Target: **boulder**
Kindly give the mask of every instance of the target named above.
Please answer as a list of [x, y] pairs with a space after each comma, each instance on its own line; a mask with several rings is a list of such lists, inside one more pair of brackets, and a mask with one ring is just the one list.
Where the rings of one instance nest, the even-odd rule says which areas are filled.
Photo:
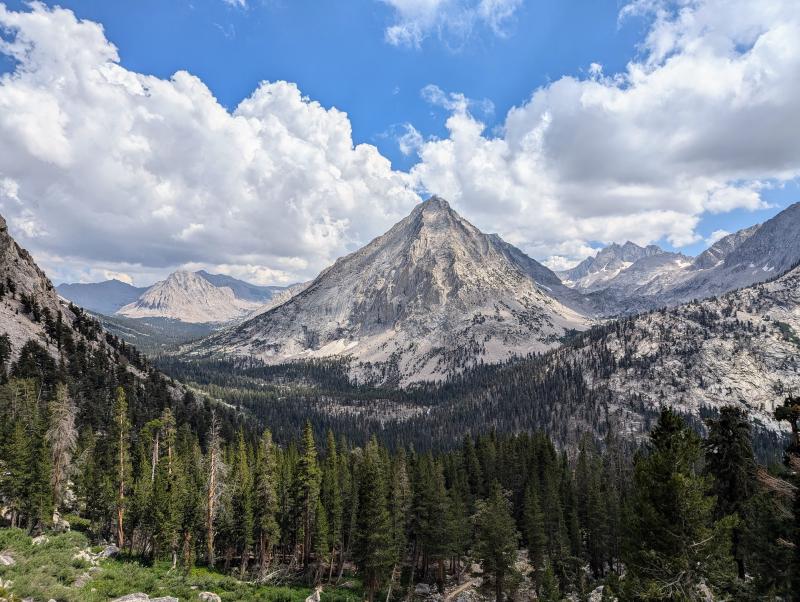
[[199, 599], [205, 602], [221, 602], [220, 596], [212, 592], [203, 591], [199, 595]]
[[418, 583], [415, 588], [414, 593], [415, 595], [424, 596], [430, 595], [431, 591], [430, 585], [423, 583]]
[[587, 602], [602, 602], [603, 596], [604, 586], [600, 586], [591, 591], [587, 599]]
[[115, 599], [111, 602], [148, 602], [151, 600], [147, 594], [139, 592], [130, 594]]
[[70, 523], [61, 517], [60, 513], [58, 511], [54, 511], [52, 518], [53, 524], [53, 530], [58, 533], [70, 531]]
[[16, 563], [15, 559], [7, 552], [2, 552], [4, 553], [0, 553], [0, 566], [14, 566]]
[[49, 539], [46, 535], [38, 535], [32, 539], [32, 544], [35, 545], [43, 545], [47, 543], [48, 543]]
[[104, 559], [116, 557], [120, 552], [119, 548], [112, 544], [105, 547], [102, 551], [97, 554], [97, 558]]
[[151, 598], [150, 597], [149, 602], [179, 602], [179, 599], [175, 597], [169, 596], [162, 596], [164, 597]]

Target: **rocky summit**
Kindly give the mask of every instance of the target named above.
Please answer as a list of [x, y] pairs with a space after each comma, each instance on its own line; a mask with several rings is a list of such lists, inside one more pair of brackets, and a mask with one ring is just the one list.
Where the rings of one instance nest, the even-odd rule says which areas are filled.
[[256, 357], [268, 363], [337, 356], [348, 360], [352, 374], [362, 379], [401, 383], [441, 379], [482, 362], [494, 362], [555, 347], [567, 331], [586, 328], [590, 321], [580, 313], [579, 302], [551, 271], [495, 235], [486, 235], [455, 212], [444, 199], [435, 196], [416, 206], [412, 212], [383, 235], [328, 268], [298, 294], [282, 304], [239, 325], [216, 334], [185, 351], [191, 356], [215, 354]]

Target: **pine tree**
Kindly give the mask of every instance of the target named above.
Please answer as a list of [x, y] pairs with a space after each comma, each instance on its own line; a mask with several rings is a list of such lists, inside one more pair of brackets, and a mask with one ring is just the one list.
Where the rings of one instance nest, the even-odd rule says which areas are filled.
[[336, 558], [337, 550], [341, 553], [342, 546], [343, 514], [343, 502], [340, 478], [340, 459], [337, 450], [334, 436], [332, 431], [328, 431], [327, 437], [326, 454], [322, 475], [321, 492], [321, 499], [323, 507], [326, 511], [326, 519], [328, 530], [328, 542], [330, 563], [328, 581], [331, 581]]
[[540, 504], [535, 483], [531, 482], [526, 489], [524, 501], [524, 516], [525, 536], [530, 560], [538, 574], [543, 568], [547, 541], [545, 533], [545, 522], [543, 513]]
[[114, 455], [116, 459], [115, 483], [116, 497], [116, 534], [117, 544], [121, 549], [125, 543], [124, 517], [126, 506], [126, 494], [129, 484], [131, 468], [130, 463], [130, 423], [128, 415], [128, 409], [127, 398], [124, 390], [120, 385], [116, 392], [116, 400], [114, 408]]
[[75, 451], [77, 443], [77, 430], [75, 425], [76, 407], [69, 397], [66, 385], [60, 383], [56, 389], [56, 395], [50, 406], [50, 424], [46, 435], [51, 452], [51, 482], [53, 505], [57, 512], [63, 501], [66, 485], [69, 478], [72, 466], [72, 457]]
[[485, 574], [491, 575], [494, 582], [496, 602], [502, 602], [506, 579], [513, 575], [519, 537], [511, 512], [510, 504], [496, 480], [487, 499], [476, 503], [477, 511], [475, 517], [476, 533], [475, 554], [480, 561]]
[[29, 484], [29, 470], [31, 454], [29, 438], [24, 425], [21, 421], [14, 424], [10, 439], [4, 447], [4, 460], [3, 464], [4, 470], [2, 476], [4, 497], [10, 502], [11, 526], [16, 527], [20, 526], [28, 494]]
[[446, 522], [449, 535], [450, 549], [450, 554], [452, 558], [453, 570], [456, 573], [457, 581], [459, 584], [461, 580], [461, 558], [467, 551], [469, 547], [471, 538], [471, 531], [464, 494], [453, 488], [448, 493], [448, 513]]
[[215, 553], [215, 523], [219, 509], [219, 502], [225, 488], [225, 478], [228, 471], [223, 459], [221, 428], [219, 417], [215, 412], [212, 416], [211, 427], [208, 437], [208, 448], [206, 462], [205, 514], [206, 563], [213, 568], [216, 560]]
[[730, 555], [730, 532], [733, 522], [727, 518], [715, 523], [713, 517], [715, 501], [711, 495], [712, 479], [701, 474], [699, 468], [701, 456], [700, 440], [672, 409], [663, 409], [657, 424], [651, 433], [647, 455], [640, 455], [635, 462], [633, 490], [628, 516], [629, 524], [625, 560], [628, 571], [625, 578], [625, 589], [632, 598], [653, 600], [690, 599], [697, 595], [697, 587], [703, 582], [715, 589], [723, 588], [733, 575], [734, 564]]
[[543, 602], [560, 602], [562, 598], [559, 586], [558, 580], [553, 569], [552, 563], [548, 562], [544, 568], [540, 571], [540, 575], [537, 579], [538, 585], [537, 590], [539, 599]]
[[367, 602], [373, 602], [376, 593], [391, 571], [395, 558], [392, 542], [392, 526], [387, 504], [387, 484], [377, 444], [374, 437], [365, 449], [358, 486], [358, 506], [354, 554], [357, 565], [362, 574], [367, 593]]
[[[750, 423], [746, 413], [740, 409], [732, 406], [721, 408], [719, 418], [706, 421], [709, 430], [707, 438], [704, 443], [705, 457], [705, 471], [714, 478], [712, 490], [716, 497], [715, 515], [717, 519], [736, 514], [742, 521], [745, 517], [746, 506], [756, 489], [756, 465], [752, 449]], [[741, 544], [743, 525], [733, 528], [732, 553], [737, 565], [739, 579], [744, 580], [746, 572], [744, 554]]]
[[244, 433], [240, 430], [237, 438], [236, 453], [232, 474], [232, 509], [235, 520], [235, 534], [236, 544], [241, 554], [240, 573], [243, 578], [247, 569], [252, 545], [254, 525], [253, 506], [253, 487], [246, 444], [244, 438]]
[[276, 490], [276, 485], [278, 476], [276, 451], [270, 430], [265, 430], [259, 442], [256, 459], [254, 491], [255, 501], [255, 524], [258, 532], [259, 554], [259, 569], [262, 577], [270, 563], [272, 547], [277, 543], [280, 537], [280, 530], [276, 518], [278, 507], [278, 498]]
[[312, 548], [312, 541], [317, 501], [320, 494], [321, 474], [317, 460], [317, 452], [311, 423], [307, 422], [304, 430], [302, 451], [297, 468], [297, 477], [295, 483], [296, 491], [295, 496], [297, 509], [300, 515], [299, 525], [302, 539], [302, 559], [304, 567], [309, 565]]

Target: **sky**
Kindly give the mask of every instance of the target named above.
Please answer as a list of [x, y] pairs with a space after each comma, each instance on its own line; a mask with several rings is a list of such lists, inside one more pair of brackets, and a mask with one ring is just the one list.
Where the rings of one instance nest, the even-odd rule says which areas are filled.
[[796, 0], [636, 0], [629, 3], [600, 0], [177, 0], [24, 2], [0, 0], [0, 210], [13, 234], [56, 282], [115, 278], [146, 285], [179, 268], [204, 268], [263, 284], [282, 284], [309, 279], [338, 257], [361, 246], [405, 216], [421, 198], [437, 193], [482, 230], [497, 233], [555, 269], [568, 267], [607, 243], [631, 240], [695, 255], [724, 234], [769, 218], [800, 198], [800, 12]]

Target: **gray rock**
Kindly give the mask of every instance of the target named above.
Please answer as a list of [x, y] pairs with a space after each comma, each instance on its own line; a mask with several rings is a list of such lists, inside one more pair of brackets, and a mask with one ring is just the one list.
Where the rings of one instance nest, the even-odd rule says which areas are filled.
[[118, 547], [112, 544], [105, 547], [97, 556], [99, 558], [112, 558], [117, 556], [120, 551]]
[[0, 566], [13, 566], [17, 563], [15, 560], [9, 553], [5, 552], [0, 555]]
[[38, 536], [33, 538], [32, 540], [32, 544], [35, 545], [43, 545], [49, 542], [49, 538], [45, 535], [40, 535]]
[[221, 602], [220, 596], [212, 592], [206, 592], [208, 591], [199, 593], [199, 599], [205, 602]]
[[587, 602], [602, 602], [603, 596], [604, 586], [600, 586], [591, 591], [588, 597]]
[[179, 599], [175, 597], [169, 596], [162, 596], [164, 597], [151, 598], [150, 597], [149, 602], [179, 602]]
[[414, 591], [415, 595], [425, 596], [430, 595], [431, 591], [430, 585], [423, 583], [418, 583], [416, 586]]
[[139, 592], [130, 594], [115, 599], [111, 602], [148, 602], [151, 600], [147, 594]]
[[86, 550], [82, 550], [73, 555], [73, 560], [80, 560], [86, 562], [90, 564], [94, 564], [95, 562], [94, 558], [91, 553]]
[[53, 513], [52, 521], [53, 519], [53, 530], [58, 533], [61, 533], [70, 531], [71, 527], [69, 522], [62, 518], [60, 514], [57, 511]]

